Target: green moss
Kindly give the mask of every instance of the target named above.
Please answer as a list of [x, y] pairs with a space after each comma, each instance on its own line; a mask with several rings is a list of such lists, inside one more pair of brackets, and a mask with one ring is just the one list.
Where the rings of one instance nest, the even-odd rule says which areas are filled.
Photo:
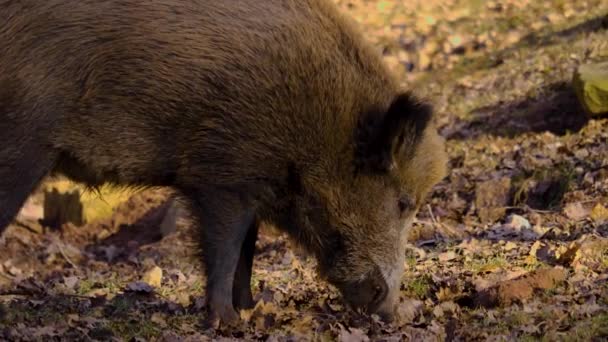
[[124, 340], [129, 341], [138, 338], [142, 338], [146, 340], [149, 340], [159, 336], [161, 332], [160, 328], [155, 324], [147, 319], [137, 320], [132, 319], [128, 320], [119, 320], [108, 323], [106, 327], [116, 336], [118, 336]]
[[408, 297], [411, 297], [421, 299], [428, 297], [431, 287], [433, 283], [431, 278], [427, 275], [423, 275], [412, 279], [408, 281], [406, 281], [405, 286], [405, 292]]
[[506, 267], [509, 264], [505, 258], [499, 256], [495, 256], [487, 259], [479, 260], [471, 260], [465, 263], [465, 268], [470, 270], [474, 273], [483, 273]]
[[568, 341], [588, 341], [599, 338], [608, 338], [608, 313], [600, 313], [602, 314], [595, 315], [584, 321], [580, 323], [570, 332], [565, 340]]

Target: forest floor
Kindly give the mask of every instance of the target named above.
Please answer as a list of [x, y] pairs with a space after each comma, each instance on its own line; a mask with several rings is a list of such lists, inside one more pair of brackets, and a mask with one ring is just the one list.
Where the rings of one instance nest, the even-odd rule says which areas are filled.
[[[485, 340], [605, 340], [608, 336], [608, 118], [588, 118], [579, 105], [571, 86], [572, 74], [579, 64], [608, 59], [608, 2], [602, 0], [500, 1], [462, 0], [389, 1], [337, 0], [342, 9], [357, 19], [405, 84], [434, 103], [441, 134], [447, 139], [450, 172], [429, 197], [411, 231], [398, 321], [389, 325], [346, 309], [337, 292], [316, 277], [313, 260], [297, 254], [285, 237], [265, 228], [257, 247], [253, 280], [258, 306], [242, 314], [242, 327], [231, 331], [206, 330], [203, 325], [204, 280], [191, 223], [180, 218], [175, 233], [163, 237], [158, 227], [167, 208], [165, 189], [141, 191], [117, 209], [112, 218], [80, 227], [66, 225], [59, 231], [44, 229], [32, 223], [11, 225], [0, 243], [0, 340], [96, 340], [153, 341], [250, 340]], [[35, 210], [40, 194], [35, 194], [25, 210]]]

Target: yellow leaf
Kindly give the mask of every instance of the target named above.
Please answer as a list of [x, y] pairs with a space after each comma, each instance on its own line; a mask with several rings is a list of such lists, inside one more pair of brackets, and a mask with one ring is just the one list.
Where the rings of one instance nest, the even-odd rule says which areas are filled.
[[592, 219], [598, 223], [603, 223], [607, 221], [608, 221], [608, 209], [601, 204], [599, 202], [592, 210], [591, 215], [590, 215]]
[[154, 266], [153, 268], [149, 270], [143, 275], [142, 280], [144, 282], [154, 287], [159, 287], [161, 286], [162, 274], [162, 270], [159, 266]]

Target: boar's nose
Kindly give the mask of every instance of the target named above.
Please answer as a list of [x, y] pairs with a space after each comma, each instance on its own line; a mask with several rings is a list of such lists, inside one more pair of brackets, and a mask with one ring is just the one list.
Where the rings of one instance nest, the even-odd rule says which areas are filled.
[[345, 284], [342, 289], [343, 294], [345, 298], [350, 304], [356, 308], [361, 308], [370, 313], [375, 313], [379, 310], [381, 305], [387, 297], [389, 290], [387, 283], [378, 269], [376, 269], [363, 280]]

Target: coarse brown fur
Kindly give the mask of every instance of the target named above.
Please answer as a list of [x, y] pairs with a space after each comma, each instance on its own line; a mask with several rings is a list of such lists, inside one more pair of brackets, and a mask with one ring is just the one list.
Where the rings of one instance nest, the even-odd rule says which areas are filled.
[[32, 189], [48, 173], [57, 172], [94, 187], [107, 182], [129, 186], [171, 186], [181, 192], [201, 224], [208, 283], [210, 315], [227, 322], [237, 319], [233, 307], [249, 307], [253, 304], [249, 284], [258, 221], [271, 221], [286, 231], [319, 259], [321, 273], [341, 289], [350, 303], [389, 315], [398, 292], [403, 253], [403, 232], [430, 188], [444, 176], [446, 159], [442, 140], [431, 125], [431, 108], [404, 91], [354, 25], [327, 0], [189, 0], [0, 0], [0, 150], [0, 232], [8, 225]]

